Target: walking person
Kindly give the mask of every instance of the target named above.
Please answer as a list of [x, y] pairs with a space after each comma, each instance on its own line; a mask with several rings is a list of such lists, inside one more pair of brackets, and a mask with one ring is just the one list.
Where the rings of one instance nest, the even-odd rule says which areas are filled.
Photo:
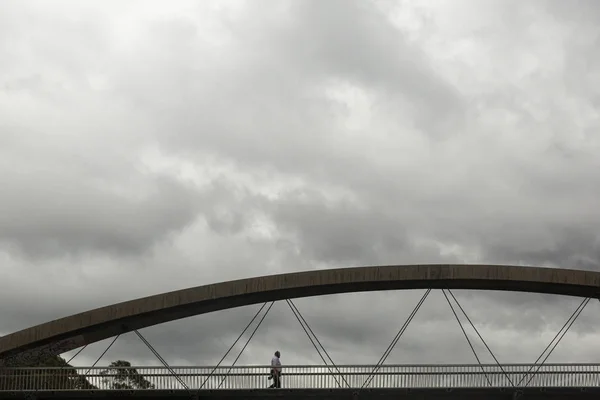
[[276, 351], [271, 361], [271, 376], [269, 377], [273, 379], [273, 384], [268, 387], [270, 388], [281, 388], [281, 373], [282, 367], [280, 359], [280, 352]]

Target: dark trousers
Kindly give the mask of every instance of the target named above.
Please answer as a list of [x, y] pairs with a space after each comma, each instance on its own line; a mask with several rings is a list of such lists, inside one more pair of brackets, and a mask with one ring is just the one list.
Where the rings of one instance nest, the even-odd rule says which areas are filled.
[[275, 371], [272, 372], [273, 384], [268, 388], [281, 388], [281, 376], [279, 372]]

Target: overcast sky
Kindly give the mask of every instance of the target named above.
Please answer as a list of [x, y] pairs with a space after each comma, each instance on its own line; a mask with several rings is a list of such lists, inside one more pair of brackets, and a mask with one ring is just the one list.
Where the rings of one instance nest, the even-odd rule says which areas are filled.
[[[423, 263], [502, 263], [600, 270], [600, 111], [600, 5], [597, 1], [475, 0], [364, 1], [354, 0], [153, 1], [3, 0], [0, 4], [0, 329], [2, 335], [59, 317], [142, 296], [231, 279], [295, 271], [363, 265]], [[336, 363], [376, 363], [423, 291], [331, 296], [295, 301]], [[455, 291], [459, 300], [501, 362], [533, 362], [581, 300], [528, 294]], [[141, 331], [170, 364], [215, 364], [259, 307], [254, 306], [190, 318]], [[389, 359], [390, 363], [471, 363], [475, 361], [441, 293], [434, 290]], [[285, 303], [276, 303], [238, 363], [267, 363], [276, 347], [287, 365], [321, 362]], [[600, 362], [600, 303], [591, 303], [548, 361]], [[121, 358], [137, 364], [160, 364], [132, 333], [119, 338], [99, 365]], [[92, 364], [108, 341], [88, 347], [73, 363]], [[492, 361], [478, 344], [483, 361]]]

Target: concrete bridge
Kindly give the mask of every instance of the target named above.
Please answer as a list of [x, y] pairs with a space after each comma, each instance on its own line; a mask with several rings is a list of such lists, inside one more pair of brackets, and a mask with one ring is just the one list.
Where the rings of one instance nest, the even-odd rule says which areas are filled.
[[[321, 349], [312, 342], [322, 359], [329, 367], [285, 366], [282, 389], [266, 390], [268, 367], [170, 367], [137, 330], [142, 328], [200, 314], [265, 302], [255, 317], [270, 303], [284, 299], [308, 335], [312, 330], [291, 299], [352, 292], [412, 289], [426, 289], [424, 294], [388, 349], [392, 349], [432, 289], [441, 289], [461, 328], [457, 312], [463, 313], [481, 340], [486, 343], [452, 293], [454, 289], [498, 290], [543, 293], [581, 297], [582, 303], [569, 319], [567, 326], [559, 341], [591, 299], [600, 299], [600, 273], [591, 271], [499, 265], [393, 265], [319, 270], [244, 279], [201, 286], [152, 296], [112, 305], [55, 320], [0, 337], [0, 398], [61, 398], [128, 397], [253, 398], [279, 397], [292, 398], [412, 398], [416, 399], [443, 398], [511, 399], [522, 398], [562, 398], [577, 399], [598, 398], [598, 366], [594, 364], [573, 364], [555, 365], [545, 364], [547, 356], [531, 365], [500, 365], [488, 346], [485, 346], [496, 361], [495, 365], [384, 365], [386, 354], [376, 366], [336, 366], [318, 340]], [[140, 367], [138, 372], [149, 381], [151, 387], [138, 390], [123, 389], [111, 383], [116, 371], [101, 373], [97, 368], [35, 368], [43, 359], [95, 343], [128, 332], [135, 332], [164, 365], [164, 369]]]
[[467, 365], [389, 365], [287, 366], [284, 370], [281, 389], [266, 389], [269, 384], [268, 375], [270, 366], [170, 367], [136, 367], [135, 371], [148, 382], [145, 388], [114, 389], [131, 368], [113, 368], [109, 370], [100, 367], [56, 368], [5, 368], [0, 371], [0, 398], [85, 398], [132, 397], [155, 398], [172, 397], [193, 398], [252, 398], [279, 397], [303, 399], [382, 398], [464, 398], [506, 399], [521, 398], [552, 398], [556, 396], [585, 399], [600, 395], [600, 364], [509, 364], [505, 365], [489, 364]]

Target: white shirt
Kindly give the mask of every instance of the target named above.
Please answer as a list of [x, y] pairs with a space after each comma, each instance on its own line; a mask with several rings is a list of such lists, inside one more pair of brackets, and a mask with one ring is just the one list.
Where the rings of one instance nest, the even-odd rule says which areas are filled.
[[281, 363], [279, 358], [275, 356], [274, 356], [271, 361], [271, 367], [279, 372], [281, 371]]

